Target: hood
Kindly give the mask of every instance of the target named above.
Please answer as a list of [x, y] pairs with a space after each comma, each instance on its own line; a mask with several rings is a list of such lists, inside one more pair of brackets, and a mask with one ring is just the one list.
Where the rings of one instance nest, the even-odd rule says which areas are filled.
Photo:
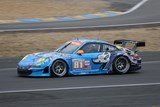
[[[45, 62], [47, 61], [46, 65], [53, 61], [54, 60], [58, 59], [59, 58], [64, 58], [62, 59], [71, 58], [71, 55], [61, 53], [53, 52], [38, 52], [40, 53], [35, 53], [26, 55], [19, 63], [19, 65], [27, 66], [39, 64], [41, 61], [41, 60]], [[44, 60], [45, 59], [47, 60]]]
[[38, 58], [42, 57], [45, 58], [50, 58], [54, 59], [59, 58], [67, 58], [71, 56], [71, 55], [63, 53], [53, 52], [38, 52], [40, 53], [36, 53], [30, 54]]
[[54, 52], [39, 52], [37, 53], [29, 54], [25, 56], [22, 60], [23, 61], [28, 61], [26, 62], [30, 61], [28, 62], [34, 62], [40, 58], [48, 58], [52, 60], [59, 58], [71, 58], [71, 55], [62, 53]]
[[31, 55], [38, 58], [43, 57], [45, 58], [52, 57], [54, 56], [55, 52], [40, 52], [36, 53], [30, 54]]

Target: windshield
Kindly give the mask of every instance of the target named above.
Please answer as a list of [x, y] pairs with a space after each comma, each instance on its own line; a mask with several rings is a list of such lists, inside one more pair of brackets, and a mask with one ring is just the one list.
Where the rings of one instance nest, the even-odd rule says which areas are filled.
[[56, 52], [63, 53], [71, 54], [72, 53], [78, 49], [80, 47], [82, 43], [77, 41], [71, 41], [73, 42], [69, 42], [65, 44], [61, 47], [56, 50]]

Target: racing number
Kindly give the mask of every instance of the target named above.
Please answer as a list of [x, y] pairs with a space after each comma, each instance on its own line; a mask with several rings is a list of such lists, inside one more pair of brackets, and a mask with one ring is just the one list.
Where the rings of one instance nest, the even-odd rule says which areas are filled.
[[73, 68], [78, 69], [82, 69], [83, 67], [83, 61], [81, 59], [80, 61], [76, 60], [78, 61], [73, 61]]
[[74, 60], [72, 61], [73, 67], [73, 69], [90, 69], [90, 62], [85, 60]]

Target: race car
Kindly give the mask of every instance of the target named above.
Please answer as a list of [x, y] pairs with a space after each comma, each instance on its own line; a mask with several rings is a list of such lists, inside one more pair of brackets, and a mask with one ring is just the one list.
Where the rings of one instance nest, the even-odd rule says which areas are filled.
[[[57, 49], [53, 51], [49, 52], [42, 52], [30, 54], [26, 55], [18, 64], [17, 71], [19, 76], [26, 76], [35, 77], [42, 76], [44, 77], [49, 76], [53, 76], [62, 77], [68, 75], [84, 75], [99, 74], [103, 74], [116, 73], [123, 74], [141, 69], [141, 58], [137, 53], [137, 47], [140, 47], [145, 46], [145, 42], [140, 41], [126, 40], [115, 40], [113, 44], [107, 42], [102, 40], [92, 39], [75, 39], [65, 43]], [[133, 44], [133, 48], [126, 48], [127, 44]]]

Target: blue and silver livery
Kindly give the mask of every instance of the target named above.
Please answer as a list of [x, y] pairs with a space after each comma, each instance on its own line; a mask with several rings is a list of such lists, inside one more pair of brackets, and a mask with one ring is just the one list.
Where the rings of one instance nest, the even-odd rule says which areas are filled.
[[[68, 75], [81, 75], [100, 74], [119, 73], [123, 74], [131, 71], [135, 71], [140, 69], [141, 67], [141, 59], [136, 52], [136, 47], [145, 46], [143, 45], [146, 45], [141, 42], [128, 40], [116, 40], [114, 44], [111, 44], [105, 41], [100, 40], [86, 39], [77, 39], [67, 42], [54, 51], [52, 52], [43, 52], [30, 54], [25, 56], [18, 64], [17, 71], [19, 76], [24, 76], [37, 77], [42, 76], [44, 77], [49, 76], [53, 76], [62, 77]], [[124, 47], [127, 43], [131, 43], [134, 44], [134, 47], [130, 49]], [[122, 44], [122, 46], [117, 46], [116, 44]]]

